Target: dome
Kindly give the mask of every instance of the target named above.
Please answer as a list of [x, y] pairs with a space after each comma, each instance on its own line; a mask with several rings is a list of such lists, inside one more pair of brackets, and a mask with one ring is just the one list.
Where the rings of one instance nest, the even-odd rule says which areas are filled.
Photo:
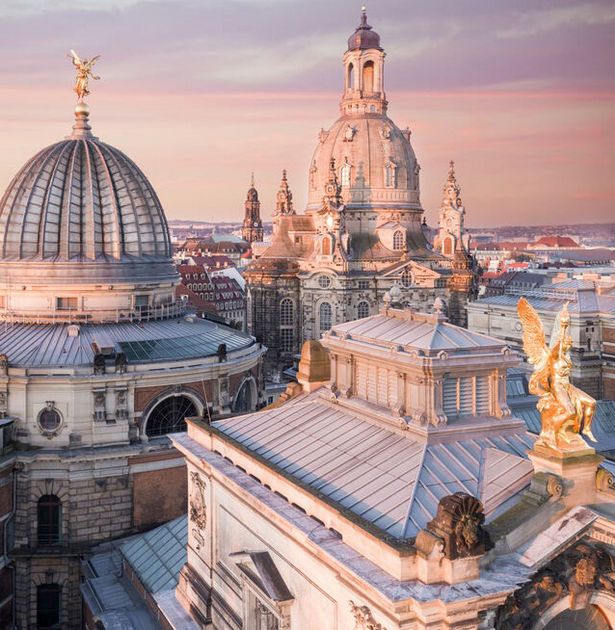
[[88, 321], [112, 321], [150, 315], [158, 318], [174, 311], [174, 287], [180, 280], [171, 258], [172, 249], [165, 215], [154, 189], [138, 166], [121, 151], [101, 141], [92, 134], [88, 121], [88, 107], [82, 102], [75, 108], [76, 120], [71, 136], [42, 150], [27, 162], [14, 178], [0, 201], [0, 318], [20, 317], [25, 321], [79, 317]]
[[363, 9], [360, 25], [356, 29], [354, 33], [348, 38], [348, 50], [357, 50], [380, 49], [380, 37], [367, 22], [367, 18], [365, 9]]
[[253, 187], [252, 187], [248, 190], [247, 195], [247, 201], [252, 202], [257, 202], [258, 200], [258, 194], [257, 190]]
[[386, 115], [367, 113], [345, 115], [338, 119], [328, 131], [321, 132], [320, 141], [313, 156], [308, 187], [308, 210], [318, 210], [321, 206], [328, 177], [331, 158], [335, 160], [338, 180], [342, 186], [342, 196], [346, 206], [369, 209], [385, 209], [420, 210], [419, 187], [419, 168], [415, 154], [410, 142], [410, 130], [401, 131]]
[[0, 259], [27, 261], [119, 261], [143, 257], [168, 260], [172, 253], [166, 218], [154, 189], [137, 165], [119, 150], [98, 140], [89, 131], [85, 114], [69, 138], [45, 148], [28, 161], [12, 181], [0, 203]]

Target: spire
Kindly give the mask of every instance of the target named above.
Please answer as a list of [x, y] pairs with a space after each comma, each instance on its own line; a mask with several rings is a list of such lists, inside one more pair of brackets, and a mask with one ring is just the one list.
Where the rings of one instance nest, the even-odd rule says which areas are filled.
[[254, 172], [251, 172], [251, 188], [253, 188], [255, 187]]
[[461, 188], [457, 182], [455, 172], [455, 163], [451, 159], [449, 166], [448, 176], [443, 191], [443, 195], [442, 208], [447, 207], [457, 209], [462, 209]]
[[287, 177], [287, 172], [285, 168], [283, 171], [281, 185], [276, 197], [276, 214], [287, 214], [285, 215], [295, 214], [292, 201], [292, 193], [288, 184]]
[[335, 158], [331, 157], [329, 164], [329, 171], [328, 180], [325, 186], [325, 194], [323, 198], [323, 203], [325, 207], [336, 209], [342, 205], [341, 188], [337, 176], [335, 162]]
[[372, 27], [368, 25], [367, 20], [367, 8], [365, 4], [363, 4], [361, 10], [361, 20], [359, 28], [370, 29], [370, 31]]

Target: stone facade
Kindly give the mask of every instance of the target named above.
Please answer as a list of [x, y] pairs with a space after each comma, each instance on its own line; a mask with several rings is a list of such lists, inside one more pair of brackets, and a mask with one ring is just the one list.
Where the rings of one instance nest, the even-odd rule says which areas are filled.
[[[615, 482], [591, 448], [579, 453], [541, 454], [522, 421], [512, 416], [506, 402], [506, 370], [518, 364], [518, 358], [500, 341], [450, 325], [441, 314], [422, 314], [386, 307], [380, 315], [334, 326], [321, 340], [306, 343], [299, 379], [283, 402], [246, 417], [215, 422], [189, 421], [188, 433], [172, 437], [175, 445], [187, 458], [189, 492], [187, 561], [181, 571], [175, 597], [197, 626], [229, 630], [264, 627], [275, 629], [314, 627], [325, 630], [445, 629], [516, 630], [538, 627], [610, 628], [615, 620], [615, 525], [612, 515]], [[326, 347], [331, 364], [329, 381], [324, 384], [323, 354]], [[169, 623], [180, 618], [168, 607]]]
[[308, 202], [305, 214], [296, 214], [285, 172], [277, 195], [272, 243], [248, 266], [244, 274], [248, 285], [248, 326], [251, 333], [270, 349], [266, 359], [268, 374], [289, 365], [305, 340], [317, 339], [334, 324], [374, 314], [380, 308], [384, 294], [395, 285], [401, 290], [400, 303], [423, 312], [429, 309], [437, 297], [446, 304], [449, 317], [456, 323], [465, 324], [465, 304], [473, 295], [475, 276], [473, 263], [462, 242], [463, 223], [457, 226], [460, 238], [449, 256], [433, 250], [425, 237], [421, 220], [423, 212], [420, 202], [419, 165], [410, 142], [410, 129], [400, 130], [387, 115], [388, 104], [384, 89], [384, 54], [379, 37], [362, 16], [361, 24], [349, 41], [349, 47], [344, 56], [345, 79], [339, 118], [329, 130], [321, 130], [309, 170]]

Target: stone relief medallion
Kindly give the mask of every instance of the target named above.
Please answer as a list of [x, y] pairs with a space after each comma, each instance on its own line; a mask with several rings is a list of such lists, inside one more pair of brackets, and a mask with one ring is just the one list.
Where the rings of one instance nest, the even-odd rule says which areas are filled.
[[351, 613], [354, 615], [355, 621], [355, 630], [387, 630], [383, 625], [376, 621], [369, 607], [364, 605], [362, 606], [357, 605], [353, 600], [349, 600]]
[[189, 501], [190, 520], [200, 529], [205, 529], [207, 523], [207, 519], [205, 495], [205, 483], [201, 476], [198, 472], [190, 472], [191, 482], [191, 487]]

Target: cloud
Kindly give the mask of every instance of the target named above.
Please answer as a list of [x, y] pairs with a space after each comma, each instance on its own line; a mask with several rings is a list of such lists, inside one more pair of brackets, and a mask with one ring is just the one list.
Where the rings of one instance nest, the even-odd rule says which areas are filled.
[[551, 8], [547, 10], [533, 11], [519, 15], [517, 23], [508, 28], [497, 31], [497, 37], [504, 39], [511, 39], [522, 38], [552, 31], [567, 27], [592, 26], [609, 24], [615, 21], [615, 7], [612, 3], [608, 5], [587, 3], [568, 7]]

